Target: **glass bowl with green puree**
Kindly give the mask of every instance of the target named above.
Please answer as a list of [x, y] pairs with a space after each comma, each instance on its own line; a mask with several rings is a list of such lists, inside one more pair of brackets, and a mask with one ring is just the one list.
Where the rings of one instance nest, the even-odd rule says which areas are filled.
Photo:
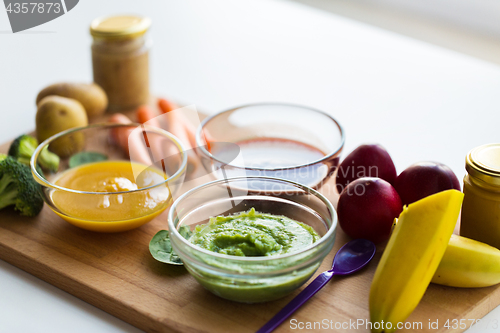
[[[172, 206], [168, 215], [168, 224], [172, 246], [191, 275], [208, 290], [220, 297], [238, 302], [253, 303], [270, 301], [281, 298], [303, 285], [315, 272], [324, 258], [331, 250], [334, 244], [337, 226], [337, 216], [333, 206], [322, 194], [308, 187], [294, 182], [276, 178], [262, 177], [239, 177], [214, 181], [195, 188], [179, 197]], [[255, 192], [252, 183], [257, 182], [275, 190], [262, 193]], [[187, 239], [178, 232], [180, 228], [185, 236], [186, 226], [191, 232]]]

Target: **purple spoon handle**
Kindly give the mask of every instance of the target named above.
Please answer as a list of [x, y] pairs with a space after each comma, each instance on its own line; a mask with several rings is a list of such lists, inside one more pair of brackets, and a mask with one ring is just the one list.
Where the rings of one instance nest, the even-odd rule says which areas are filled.
[[317, 276], [314, 280], [280, 311], [263, 326], [256, 333], [267, 333], [272, 332], [276, 328], [286, 319], [301, 306], [321, 289], [325, 285], [330, 281], [334, 274], [333, 271], [326, 271], [321, 274]]

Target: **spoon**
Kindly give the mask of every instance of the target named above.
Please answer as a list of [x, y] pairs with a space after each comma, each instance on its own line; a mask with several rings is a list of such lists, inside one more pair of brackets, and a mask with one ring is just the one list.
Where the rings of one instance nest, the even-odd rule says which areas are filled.
[[373, 257], [376, 251], [375, 245], [371, 241], [363, 239], [356, 239], [347, 243], [341, 247], [335, 256], [333, 262], [332, 269], [324, 272], [318, 276], [300, 293], [279, 312], [257, 331], [257, 333], [267, 333], [271, 332], [276, 328], [287, 318], [329, 282], [334, 275], [347, 275], [356, 272], [368, 264]]

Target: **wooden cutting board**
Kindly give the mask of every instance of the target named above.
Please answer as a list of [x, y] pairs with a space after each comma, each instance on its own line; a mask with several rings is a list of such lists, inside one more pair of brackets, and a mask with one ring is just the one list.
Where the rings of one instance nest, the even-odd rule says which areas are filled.
[[[221, 299], [207, 291], [192, 278], [182, 266], [173, 266], [160, 263], [151, 258], [148, 248], [149, 240], [159, 229], [167, 229], [166, 211], [148, 224], [132, 231], [114, 234], [103, 234], [82, 230], [67, 223], [45, 206], [40, 215], [34, 218], [21, 217], [9, 208], [0, 211], [0, 258], [147, 332], [255, 332], [296, 295], [298, 291], [280, 300], [261, 304], [241, 304]], [[379, 248], [375, 257], [368, 267], [350, 277], [336, 277], [308, 302], [279, 327], [276, 332], [297, 331], [301, 326], [308, 331], [308, 327], [339, 332], [370, 332], [364, 324], [369, 320], [368, 295], [372, 278], [383, 249]], [[460, 289], [431, 284], [417, 308], [408, 319], [409, 323], [422, 323], [420, 327], [406, 331], [425, 332], [461, 332], [460, 319], [470, 328], [471, 319], [479, 319], [500, 304], [500, 286], [477, 289]], [[330, 269], [334, 254], [348, 239], [338, 227], [336, 243], [333, 250], [325, 259], [315, 276], [320, 272]], [[324, 194], [335, 204], [338, 198], [331, 183], [324, 186]], [[439, 329], [429, 329], [429, 323], [439, 322]], [[0, 145], [0, 152], [6, 152], [10, 143]], [[443, 327], [449, 319], [450, 329]], [[200, 183], [209, 180], [201, 177]], [[351, 326], [358, 322], [361, 326]]]

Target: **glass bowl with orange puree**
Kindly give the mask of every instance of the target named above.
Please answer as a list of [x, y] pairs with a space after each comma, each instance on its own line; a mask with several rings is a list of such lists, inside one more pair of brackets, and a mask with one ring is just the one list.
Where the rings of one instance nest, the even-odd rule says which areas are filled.
[[[37, 148], [31, 160], [31, 168], [34, 179], [41, 185], [43, 199], [54, 212], [69, 223], [84, 229], [100, 232], [119, 232], [134, 229], [152, 220], [172, 204], [173, 197], [182, 184], [185, 176], [187, 157], [182, 143], [173, 135], [161, 129], [133, 124], [99, 124], [64, 131], [53, 136], [40, 144]], [[53, 142], [64, 149], [56, 149], [60, 159], [58, 170], [54, 172], [43, 170], [36, 164], [42, 150], [47, 146], [50, 151]]]

